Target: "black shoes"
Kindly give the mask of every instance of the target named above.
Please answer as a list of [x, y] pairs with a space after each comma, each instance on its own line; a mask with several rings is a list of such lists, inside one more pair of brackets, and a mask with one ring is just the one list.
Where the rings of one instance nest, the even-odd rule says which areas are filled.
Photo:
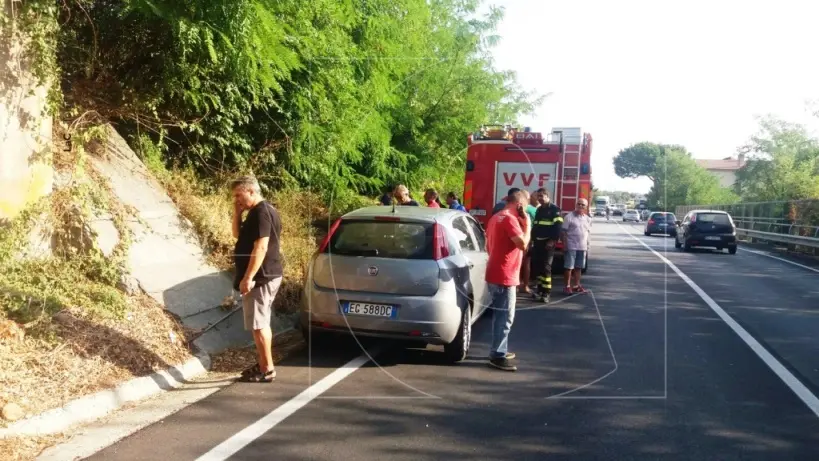
[[507, 354], [507, 357], [499, 358], [493, 358], [489, 360], [489, 366], [505, 371], [517, 371], [517, 367], [511, 363], [509, 358], [507, 358], [509, 354]]

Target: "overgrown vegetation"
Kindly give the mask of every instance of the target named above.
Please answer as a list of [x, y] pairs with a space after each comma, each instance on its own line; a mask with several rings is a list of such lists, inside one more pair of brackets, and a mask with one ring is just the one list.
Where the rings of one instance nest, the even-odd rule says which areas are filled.
[[403, 182], [415, 189], [430, 186], [458, 191], [462, 188], [465, 136], [481, 123], [514, 121], [518, 115], [533, 108], [539, 99], [517, 88], [513, 73], [494, 71], [488, 49], [496, 39], [491, 33], [502, 12], [493, 8], [487, 18], [474, 18], [479, 0], [314, 0], [236, 0], [154, 1], [78, 0], [61, 5], [58, 62], [63, 70], [62, 85], [68, 104], [76, 114], [90, 109], [117, 123], [118, 130], [135, 146], [146, 136], [161, 149], [163, 163], [192, 169], [207, 178], [220, 171], [251, 170], [274, 190], [291, 187], [317, 192], [323, 199], [350, 200], [347, 195], [376, 195], [384, 184]]
[[[297, 307], [306, 264], [329, 220], [342, 213], [372, 202], [386, 184], [405, 183], [419, 196], [426, 186], [458, 193], [463, 183], [465, 136], [482, 123], [512, 123], [539, 104], [542, 99], [519, 88], [512, 73], [495, 70], [488, 50], [497, 39], [492, 33], [503, 12], [493, 7], [484, 18], [476, 15], [481, 0], [148, 0], [25, 0], [5, 3], [0, 19], [0, 36], [4, 46], [21, 37], [24, 47], [20, 63], [51, 89], [50, 107], [62, 132], [54, 132], [54, 165], [62, 182], [50, 197], [15, 218], [0, 236], [0, 363], [0, 401], [21, 402], [26, 411], [37, 412], [103, 386], [184, 360], [187, 332], [146, 295], [126, 295], [120, 288], [130, 237], [125, 221], [131, 213], [113, 200], [106, 185], [87, 164], [83, 147], [92, 145], [105, 124], [112, 122], [159, 180], [200, 237], [213, 265], [231, 268], [230, 199], [226, 184], [234, 175], [252, 173], [261, 180], [264, 194], [282, 213], [286, 283], [277, 299], [277, 309]], [[122, 239], [108, 256], [94, 246], [88, 220], [100, 214], [110, 215]], [[34, 258], [19, 253], [34, 228], [53, 229], [54, 254]], [[73, 134], [72, 156], [61, 156], [65, 132]], [[26, 402], [33, 389], [50, 397]]]
[[[126, 222], [132, 214], [115, 200], [106, 183], [89, 165], [87, 148], [93, 148], [102, 132], [95, 124], [85, 125], [78, 123], [64, 129], [58, 125], [53, 139], [64, 140], [63, 133], [72, 133], [72, 149], [58, 143], [54, 147], [54, 168], [60, 180], [51, 196], [41, 200], [7, 223], [0, 235], [0, 385], [0, 408], [7, 403], [18, 405], [27, 414], [35, 414], [64, 404], [71, 399], [180, 362], [190, 357], [187, 341], [189, 333], [154, 300], [142, 294], [127, 295], [120, 287], [131, 237]], [[92, 217], [109, 216], [119, 235], [118, 243], [106, 254], [97, 246], [90, 222]]]
[[[116, 287], [125, 270], [125, 259], [130, 241], [130, 233], [125, 223], [127, 212], [111, 195], [104, 181], [96, 176], [87, 163], [85, 146], [95, 141], [100, 134], [100, 129], [92, 127], [73, 130], [73, 148], [67, 151], [60, 150], [54, 161], [56, 172], [69, 180], [57, 186], [51, 196], [43, 199], [19, 215], [7, 225], [0, 238], [0, 303], [4, 316], [31, 328], [30, 334], [51, 336], [51, 315], [65, 309], [78, 308], [93, 316], [104, 318], [115, 318], [122, 315], [125, 309], [125, 297]], [[120, 236], [119, 242], [108, 256], [95, 246], [89, 219], [104, 214], [110, 215]], [[39, 239], [48, 250], [41, 254], [26, 254], [28, 243]]]
[[750, 157], [745, 167], [737, 172], [737, 182], [743, 200], [749, 202], [780, 200], [819, 199], [819, 140], [810, 136], [804, 126], [787, 122], [770, 117], [765, 117], [760, 122], [760, 130], [742, 150]]

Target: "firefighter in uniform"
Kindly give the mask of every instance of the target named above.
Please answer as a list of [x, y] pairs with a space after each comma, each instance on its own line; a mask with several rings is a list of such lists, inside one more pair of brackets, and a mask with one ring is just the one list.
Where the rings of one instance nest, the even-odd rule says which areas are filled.
[[559, 241], [563, 220], [560, 208], [551, 203], [547, 191], [538, 191], [538, 199], [542, 204], [537, 210], [532, 230], [532, 266], [538, 277], [538, 286], [535, 298], [542, 302], [549, 302], [552, 285], [552, 267], [556, 243]]

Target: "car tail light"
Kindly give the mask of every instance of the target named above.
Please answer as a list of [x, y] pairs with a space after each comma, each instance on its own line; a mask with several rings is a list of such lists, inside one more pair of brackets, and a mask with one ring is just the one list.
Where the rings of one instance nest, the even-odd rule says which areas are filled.
[[324, 252], [329, 244], [332, 237], [339, 226], [341, 222], [341, 218], [338, 218], [333, 224], [321, 244], [318, 251], [320, 253]]
[[449, 249], [446, 240], [443, 227], [440, 224], [436, 223], [433, 226], [433, 260], [439, 260], [445, 258], [449, 256]]
[[401, 221], [400, 217], [388, 216], [378, 216], [374, 218], [376, 219], [374, 220], [379, 221], [399, 222]]
[[654, 219], [650, 219], [648, 222], [648, 224], [653, 224], [655, 223]]

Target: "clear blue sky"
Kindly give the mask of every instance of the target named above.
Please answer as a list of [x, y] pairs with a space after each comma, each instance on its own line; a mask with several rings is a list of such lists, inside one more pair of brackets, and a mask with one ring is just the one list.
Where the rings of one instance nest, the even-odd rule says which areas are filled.
[[505, 17], [497, 32], [503, 38], [494, 51], [497, 68], [515, 70], [522, 86], [542, 94], [553, 93], [534, 116], [523, 120], [537, 131], [547, 131], [554, 126], [579, 126], [593, 135], [595, 147], [592, 165], [596, 188], [646, 192], [651, 184], [647, 179], [628, 180], [615, 177], [611, 160], [621, 148], [640, 141], [684, 144], [698, 158], [722, 158], [732, 155], [758, 128], [756, 116], [770, 113], [790, 121], [819, 126], [819, 120], [809, 113], [806, 101], [819, 99], [819, 61], [815, 47], [819, 3], [808, 0], [740, 1], [727, 0], [678, 2], [623, 0], [598, 1], [582, 0], [495, 0], [486, 3], [505, 7]]

